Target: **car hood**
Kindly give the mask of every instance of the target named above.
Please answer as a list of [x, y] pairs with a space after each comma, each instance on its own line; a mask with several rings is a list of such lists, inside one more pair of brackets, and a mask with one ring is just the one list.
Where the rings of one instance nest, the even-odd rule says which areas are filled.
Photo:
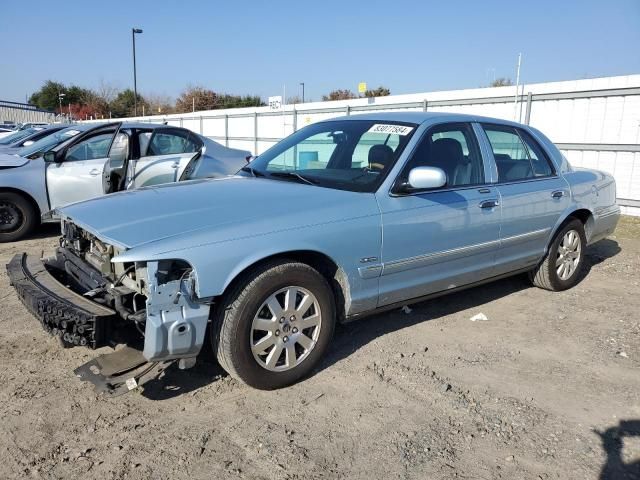
[[57, 210], [59, 214], [107, 242], [128, 249], [158, 243], [156, 252], [183, 249], [194, 246], [221, 242], [249, 236], [262, 235], [273, 232], [338, 221], [361, 216], [379, 214], [373, 194], [343, 191], [285, 181], [235, 176], [217, 179], [199, 180], [163, 185], [114, 194], [70, 205]]
[[26, 158], [4, 153], [0, 153], [0, 168], [12, 168], [19, 167], [27, 163], [29, 160]]

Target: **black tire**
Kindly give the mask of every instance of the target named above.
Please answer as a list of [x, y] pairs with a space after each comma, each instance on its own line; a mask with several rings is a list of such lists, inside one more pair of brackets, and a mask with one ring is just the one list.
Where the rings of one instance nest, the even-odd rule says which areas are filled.
[[[334, 295], [326, 279], [309, 265], [289, 260], [279, 260], [266, 263], [252, 270], [233, 285], [222, 301], [214, 308], [211, 332], [212, 347], [220, 364], [230, 375], [254, 388], [265, 390], [271, 390], [291, 385], [309, 374], [324, 354], [332, 338], [336, 320]], [[322, 320], [317, 339], [307, 355], [299, 364], [285, 371], [272, 371], [262, 366], [254, 356], [251, 349], [253, 320], [266, 300], [275, 293], [290, 286], [301, 287], [312, 293], [317, 300]]]
[[13, 242], [21, 239], [33, 231], [36, 226], [40, 223], [37, 211], [30, 201], [20, 194], [12, 192], [0, 192], [0, 243]]
[[[563, 225], [554, 237], [546, 255], [541, 264], [531, 271], [529, 277], [533, 284], [540, 288], [552, 291], [560, 291], [568, 289], [576, 285], [581, 278], [581, 273], [584, 263], [584, 255], [587, 242], [583, 223], [577, 219], [572, 219]], [[578, 257], [578, 264], [568, 278], [562, 280], [557, 271], [558, 253], [560, 246], [568, 232], [574, 230], [580, 238], [580, 251]]]

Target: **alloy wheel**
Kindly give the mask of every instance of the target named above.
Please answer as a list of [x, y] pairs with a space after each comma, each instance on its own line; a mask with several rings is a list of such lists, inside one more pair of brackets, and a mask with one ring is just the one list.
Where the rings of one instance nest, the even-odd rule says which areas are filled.
[[556, 261], [556, 271], [559, 278], [565, 281], [572, 277], [572, 276], [577, 270], [580, 262], [582, 245], [579, 233], [574, 230], [570, 230], [565, 233], [561, 242], [558, 247], [558, 251]]
[[322, 326], [322, 314], [318, 300], [310, 291], [298, 286], [288, 286], [273, 293], [264, 301], [258, 310], [252, 322], [250, 336], [250, 345], [254, 358], [260, 366], [271, 371], [286, 371], [296, 367], [307, 358], [316, 345]]

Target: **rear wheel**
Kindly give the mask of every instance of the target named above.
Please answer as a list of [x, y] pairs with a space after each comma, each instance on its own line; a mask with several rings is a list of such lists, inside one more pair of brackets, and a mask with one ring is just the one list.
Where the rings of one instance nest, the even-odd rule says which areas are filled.
[[294, 383], [308, 374], [323, 356], [332, 337], [335, 323], [335, 310], [333, 292], [324, 277], [308, 265], [291, 261], [278, 261], [268, 263], [256, 269], [235, 285], [214, 312], [212, 335], [212, 346], [222, 367], [234, 377], [257, 389], [271, 389], [280, 388]]
[[586, 236], [584, 230], [584, 226], [581, 221], [574, 219], [565, 224], [555, 236], [543, 261], [537, 268], [530, 273], [530, 277], [534, 285], [552, 291], [561, 291], [575, 286], [579, 280], [584, 261], [584, 250], [586, 246]]
[[37, 212], [33, 205], [26, 198], [19, 194], [11, 192], [0, 192], [0, 243], [15, 241], [21, 239], [32, 231], [39, 223]]

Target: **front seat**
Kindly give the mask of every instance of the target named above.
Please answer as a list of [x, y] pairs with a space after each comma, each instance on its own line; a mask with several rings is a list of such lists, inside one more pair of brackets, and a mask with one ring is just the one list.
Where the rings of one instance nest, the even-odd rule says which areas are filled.
[[447, 177], [447, 185], [452, 186], [470, 184], [471, 168], [470, 161], [464, 156], [462, 146], [460, 142], [451, 138], [442, 138], [433, 142], [431, 150], [430, 165], [442, 169], [445, 173]]
[[369, 168], [375, 170], [382, 171], [391, 166], [393, 159], [394, 152], [392, 148], [387, 145], [381, 144], [371, 146], [368, 154], [368, 158]]

